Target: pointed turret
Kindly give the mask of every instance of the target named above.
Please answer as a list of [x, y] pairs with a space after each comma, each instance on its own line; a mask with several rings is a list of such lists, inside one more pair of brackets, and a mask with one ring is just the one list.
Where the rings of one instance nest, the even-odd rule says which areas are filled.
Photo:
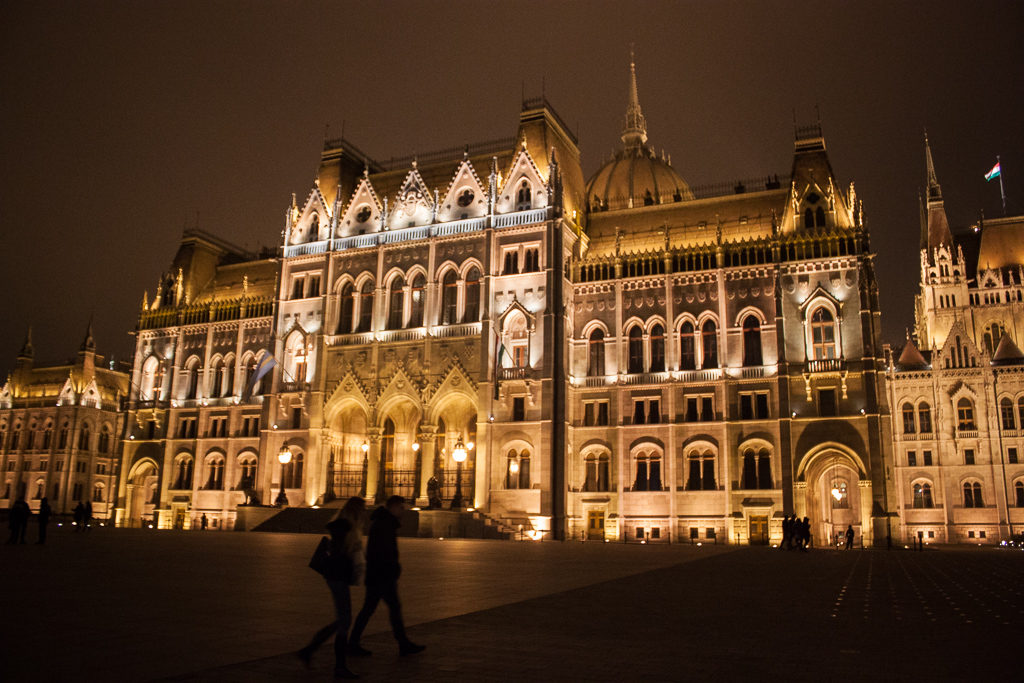
[[953, 242], [945, 210], [940, 186], [937, 179], [927, 134], [925, 134], [925, 143], [927, 178], [928, 183], [926, 208], [927, 212], [927, 248], [931, 251], [945, 245], [948, 249], [952, 247]]
[[927, 362], [913, 341], [908, 335], [907, 341], [896, 364], [902, 368], [924, 367], [927, 366]]
[[991, 361], [993, 365], [1011, 365], [1024, 363], [1024, 355], [1019, 348], [1012, 340], [1008, 334], [1004, 333], [1001, 337]]
[[93, 333], [93, 319], [91, 315], [90, 317], [84, 339], [80, 347], [80, 351], [94, 353], [96, 349]]
[[34, 349], [32, 341], [32, 328], [30, 324], [27, 330], [25, 338], [17, 357], [18, 360], [26, 360], [31, 361], [34, 357]]
[[631, 48], [630, 71], [630, 88], [624, 127], [621, 139], [627, 149], [642, 147], [648, 139], [647, 135], [646, 122], [639, 103], [633, 51]]

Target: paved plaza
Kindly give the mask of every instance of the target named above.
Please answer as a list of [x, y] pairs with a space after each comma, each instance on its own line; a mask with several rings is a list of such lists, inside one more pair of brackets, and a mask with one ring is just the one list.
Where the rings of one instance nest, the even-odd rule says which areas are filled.
[[[651, 680], [764, 678], [810, 680], [1020, 678], [1019, 648], [1024, 634], [1024, 551], [986, 548], [796, 553], [756, 548], [400, 539], [404, 571], [401, 588], [411, 639], [429, 646], [422, 656], [399, 658], [381, 605], [363, 641], [376, 654], [350, 663], [366, 680]], [[5, 680], [127, 681], [165, 679], [196, 681], [330, 680], [332, 654], [327, 646], [307, 672], [290, 653], [332, 616], [327, 592], [319, 578], [305, 566], [318, 537], [309, 535], [178, 532], [97, 529], [86, 535], [57, 530], [48, 546], [0, 546], [3, 581], [3, 668]]]

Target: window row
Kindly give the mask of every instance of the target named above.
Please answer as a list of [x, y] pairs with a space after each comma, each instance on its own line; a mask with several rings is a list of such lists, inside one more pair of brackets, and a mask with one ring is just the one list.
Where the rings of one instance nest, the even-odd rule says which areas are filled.
[[[6, 430], [0, 430], [0, 448], [5, 448], [14, 451], [22, 449], [29, 450], [47, 450], [54, 446], [54, 431], [52, 425], [48, 424], [43, 430], [32, 429], [23, 431], [17, 424], [11, 432], [10, 439], [8, 443]], [[113, 445], [112, 431], [109, 425], [103, 425], [95, 441], [95, 450], [92, 427], [88, 423], [84, 423], [78, 432], [77, 447], [80, 451], [95, 451], [101, 453], [110, 453]], [[65, 422], [57, 432], [56, 445], [57, 449], [64, 449], [68, 447], [71, 431], [69, 424]]]
[[[205, 375], [207, 391], [203, 394], [209, 398], [219, 398], [239, 395], [237, 388], [244, 387], [244, 391], [254, 396], [262, 393], [265, 377], [260, 377], [260, 368], [259, 359], [249, 352], [243, 359], [241, 366], [242, 372], [240, 377], [233, 355], [215, 357]], [[150, 355], [143, 363], [139, 391], [140, 400], [155, 400], [160, 401], [169, 398], [173, 390], [166, 382], [170, 361], [164, 360], [155, 355]], [[177, 385], [179, 398], [187, 400], [199, 399], [204, 372], [200, 358], [196, 355], [191, 355], [185, 362], [180, 372]]]

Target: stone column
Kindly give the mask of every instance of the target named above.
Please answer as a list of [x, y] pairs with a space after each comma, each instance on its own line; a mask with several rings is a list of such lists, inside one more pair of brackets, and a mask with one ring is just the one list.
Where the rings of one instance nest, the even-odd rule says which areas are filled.
[[367, 461], [366, 484], [366, 497], [375, 499], [379, 486], [383, 484], [380, 480], [380, 464], [381, 428], [375, 427], [367, 428], [367, 440], [370, 446]]
[[429, 506], [428, 491], [428, 482], [434, 474], [435, 442], [437, 425], [420, 425], [419, 432], [416, 437], [420, 445], [420, 487], [416, 494], [416, 506], [425, 507]]

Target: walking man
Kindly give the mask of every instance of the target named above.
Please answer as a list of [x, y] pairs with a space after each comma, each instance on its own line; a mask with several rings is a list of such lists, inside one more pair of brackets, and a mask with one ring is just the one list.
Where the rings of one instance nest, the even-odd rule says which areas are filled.
[[79, 501], [73, 511], [73, 517], [76, 532], [82, 531], [84, 527], [85, 509], [81, 501]]
[[390, 496], [384, 505], [372, 513], [366, 548], [366, 584], [365, 601], [355, 621], [349, 641], [349, 653], [359, 656], [370, 656], [371, 652], [361, 647], [360, 642], [361, 636], [369, 620], [381, 600], [387, 604], [393, 635], [398, 643], [400, 655], [410, 655], [422, 652], [426, 646], [413, 643], [407, 638], [397, 591], [397, 582], [402, 570], [398, 560], [397, 535], [401, 516], [405, 508], [405, 500], [400, 496]]
[[46, 540], [48, 523], [52, 510], [48, 503], [48, 499], [43, 496], [38, 512], [38, 537], [37, 544], [45, 544]]
[[848, 527], [845, 533], [846, 542], [845, 547], [846, 550], [852, 549], [855, 533], [851, 523]]

